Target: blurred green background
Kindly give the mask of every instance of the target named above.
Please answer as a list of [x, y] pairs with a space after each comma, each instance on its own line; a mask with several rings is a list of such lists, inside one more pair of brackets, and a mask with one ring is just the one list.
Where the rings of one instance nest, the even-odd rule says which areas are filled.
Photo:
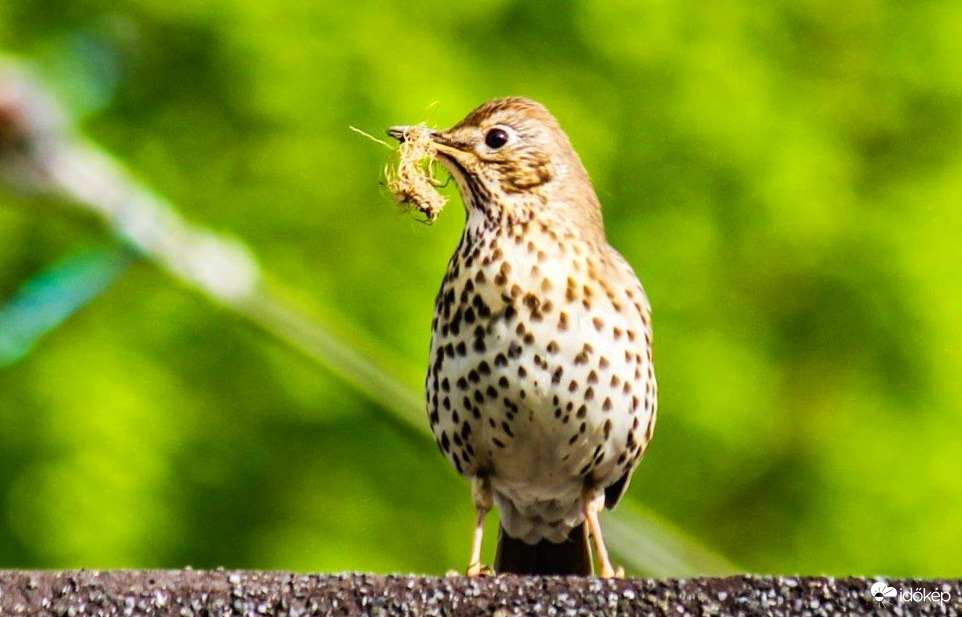
[[[33, 61], [85, 132], [194, 222], [247, 242], [272, 282], [335, 335], [371, 354], [413, 392], [420, 392], [434, 296], [464, 217], [456, 199], [432, 228], [399, 213], [378, 183], [389, 151], [347, 130], [350, 124], [376, 134], [396, 123], [452, 124], [488, 97], [521, 93], [547, 104], [568, 131], [602, 198], [610, 240], [639, 271], [653, 304], [661, 404], [658, 431], [627, 497], [746, 570], [758, 572], [946, 576], [962, 574], [962, 69], [962, 5], [956, 0], [807, 2], [443, 2], [255, 0], [3, 0], [0, 4], [0, 50]], [[465, 566], [472, 516], [469, 489], [429, 443], [344, 382], [141, 259], [27, 352], [0, 367], [0, 567], [210, 567], [439, 572]], [[51, 286], [46, 302], [57, 303], [57, 267], [113, 252], [108, 231], [49, 198], [38, 199], [0, 188], [0, 308], [37, 283]]]

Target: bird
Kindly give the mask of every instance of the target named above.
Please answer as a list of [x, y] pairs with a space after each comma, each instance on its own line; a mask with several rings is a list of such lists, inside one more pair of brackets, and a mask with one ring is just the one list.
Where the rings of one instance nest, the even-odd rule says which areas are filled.
[[[620, 574], [612, 566], [599, 521], [600, 511], [617, 505], [651, 439], [657, 416], [657, 390], [652, 351], [651, 306], [633, 267], [607, 242], [599, 200], [586, 170], [558, 121], [543, 105], [524, 97], [504, 97], [484, 102], [453, 127], [442, 131], [425, 127], [438, 160], [454, 178], [466, 212], [462, 237], [449, 261], [435, 302], [425, 389], [429, 424], [441, 451], [460, 474], [470, 480], [476, 516], [467, 575], [475, 577], [491, 570], [481, 565], [484, 520], [496, 504], [501, 523], [493, 571], [500, 574], [593, 575], [592, 539], [602, 578]], [[402, 143], [414, 126], [394, 126], [387, 133]]]

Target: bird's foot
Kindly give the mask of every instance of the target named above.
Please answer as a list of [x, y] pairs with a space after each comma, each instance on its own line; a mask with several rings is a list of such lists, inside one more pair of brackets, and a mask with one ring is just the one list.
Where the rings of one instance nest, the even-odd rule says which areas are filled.
[[599, 576], [601, 578], [608, 578], [625, 579], [625, 572], [624, 567], [620, 566], [614, 568], [609, 565], [611, 564], [602, 564]]
[[469, 578], [489, 577], [494, 575], [493, 569], [478, 562], [470, 564], [465, 574]]

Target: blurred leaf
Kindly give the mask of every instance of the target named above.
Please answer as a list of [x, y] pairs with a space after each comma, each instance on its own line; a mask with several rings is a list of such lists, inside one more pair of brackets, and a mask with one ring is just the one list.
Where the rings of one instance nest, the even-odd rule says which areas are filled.
[[42, 338], [102, 293], [126, 268], [132, 258], [130, 252], [118, 246], [111, 245], [77, 251], [32, 278], [7, 302], [0, 306], [0, 367], [7, 366], [20, 360], [32, 351]]

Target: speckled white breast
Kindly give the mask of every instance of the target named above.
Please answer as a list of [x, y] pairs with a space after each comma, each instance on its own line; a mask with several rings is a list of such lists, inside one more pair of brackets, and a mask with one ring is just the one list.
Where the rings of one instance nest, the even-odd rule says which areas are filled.
[[602, 490], [633, 470], [652, 434], [656, 408], [656, 387], [652, 364], [649, 307], [641, 286], [628, 264], [605, 243], [598, 245], [569, 232], [532, 221], [525, 225], [495, 226], [476, 215], [469, 223], [438, 296], [431, 347], [431, 365], [427, 380], [428, 413], [440, 448], [463, 476], [488, 476], [506, 532], [531, 544], [545, 538], [561, 542], [582, 519], [581, 496], [586, 489]]

